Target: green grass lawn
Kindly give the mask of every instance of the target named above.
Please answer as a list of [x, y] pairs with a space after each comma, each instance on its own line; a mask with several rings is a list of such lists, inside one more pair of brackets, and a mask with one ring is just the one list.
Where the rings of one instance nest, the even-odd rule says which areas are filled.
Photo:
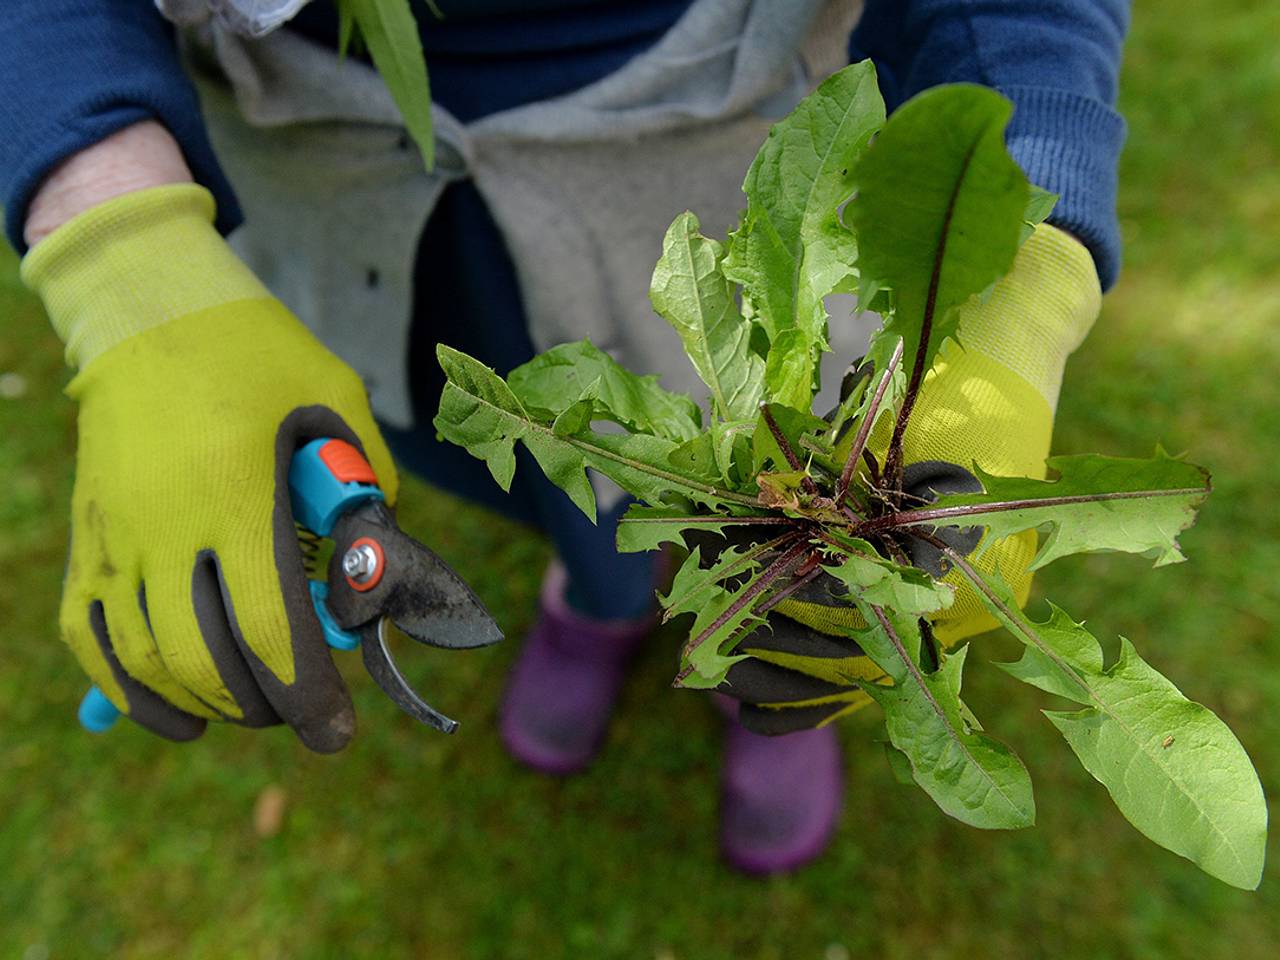
[[[1259, 892], [1233, 891], [1142, 838], [1124, 821], [1037, 710], [1044, 698], [985, 663], [1014, 652], [1002, 639], [979, 641], [971, 658], [966, 697], [992, 732], [1015, 745], [1036, 780], [1039, 824], [1016, 834], [981, 833], [946, 819], [920, 791], [897, 785], [883, 759], [871, 710], [844, 724], [851, 792], [835, 846], [817, 864], [794, 875], [760, 882], [733, 874], [716, 860], [717, 718], [703, 696], [669, 689], [677, 633], [658, 637], [632, 675], [605, 753], [587, 775], [561, 782], [531, 774], [508, 760], [495, 740], [494, 715], [505, 672], [531, 619], [547, 545], [533, 534], [411, 482], [402, 497], [404, 521], [474, 584], [513, 642], [463, 655], [414, 651], [414, 680], [465, 727], [452, 739], [427, 732], [397, 712], [350, 656], [341, 658], [362, 720], [359, 738], [336, 758], [309, 755], [286, 730], [213, 729], [195, 745], [171, 746], [126, 723], [101, 739], [79, 731], [73, 711], [86, 682], [55, 632], [76, 434], [59, 345], [5, 257], [0, 268], [0, 375], [0, 427], [0, 958], [84, 957], [779, 958], [1270, 958], [1280, 955], [1280, 841]], [[1061, 561], [1040, 576], [1037, 587], [1103, 634], [1124, 634], [1187, 694], [1217, 710], [1245, 743], [1273, 800], [1280, 791], [1280, 525], [1280, 226], [1280, 5], [1191, 0], [1175, 5], [1138, 2], [1124, 76], [1123, 107], [1130, 123], [1120, 202], [1128, 265], [1094, 333], [1067, 370], [1055, 450], [1146, 455], [1156, 441], [1212, 467], [1216, 491], [1183, 545], [1191, 562], [1153, 572], [1139, 558], [1089, 557]], [[285, 793], [283, 827], [269, 837], [255, 831], [254, 804], [268, 787]]]

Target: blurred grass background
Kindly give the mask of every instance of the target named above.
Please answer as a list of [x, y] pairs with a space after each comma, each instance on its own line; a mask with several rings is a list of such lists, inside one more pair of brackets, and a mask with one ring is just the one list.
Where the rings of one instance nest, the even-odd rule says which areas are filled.
[[[653, 644], [632, 675], [604, 756], [586, 775], [559, 783], [519, 769], [497, 746], [493, 718], [505, 671], [530, 623], [547, 545], [524, 530], [412, 483], [403, 496], [405, 525], [436, 547], [485, 598], [512, 642], [466, 655], [427, 653], [415, 660], [414, 680], [465, 725], [453, 739], [426, 733], [395, 710], [350, 657], [343, 658], [363, 729], [339, 757], [309, 756], [285, 730], [212, 729], [197, 745], [170, 746], [126, 723], [102, 739], [81, 733], [73, 715], [85, 681], [55, 634], [73, 461], [75, 409], [64, 397], [60, 348], [5, 255], [0, 268], [0, 958], [60, 957], [809, 958], [881, 957], [1270, 958], [1280, 955], [1280, 840], [1258, 893], [1224, 887], [1133, 832], [1037, 711], [1042, 698], [983, 662], [1014, 652], [998, 638], [978, 643], [965, 698], [1025, 759], [1037, 785], [1039, 825], [1017, 834], [981, 833], [946, 819], [920, 791], [896, 785], [877, 745], [871, 711], [845, 724], [850, 794], [836, 844], [819, 862], [793, 876], [753, 881], [721, 867], [715, 851], [719, 724], [704, 698], [668, 689], [676, 634]], [[1183, 544], [1191, 562], [1153, 573], [1140, 559], [1097, 557], [1064, 560], [1040, 576], [1037, 587], [1103, 634], [1124, 633], [1163, 672], [1229, 722], [1253, 757], [1274, 807], [1280, 784], [1280, 511], [1275, 506], [1280, 430], [1280, 5], [1242, 0], [1188, 0], [1176, 5], [1137, 2], [1121, 94], [1130, 129], [1119, 198], [1128, 262], [1094, 333], [1069, 366], [1055, 443], [1057, 451], [1147, 455], [1156, 439], [1214, 470], [1216, 492]]]

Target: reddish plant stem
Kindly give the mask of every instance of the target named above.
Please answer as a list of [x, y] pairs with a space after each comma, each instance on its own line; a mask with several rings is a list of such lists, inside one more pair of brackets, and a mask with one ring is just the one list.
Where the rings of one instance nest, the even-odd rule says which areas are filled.
[[[790, 468], [797, 471], [804, 469], [802, 464], [784, 433], [769, 409], [767, 404], [762, 403], [760, 408], [764, 420], [773, 437], [783, 454]], [[806, 474], [801, 481], [801, 486], [807, 494], [815, 495], [819, 492], [813, 480]]]
[[879, 466], [874, 456], [869, 449], [863, 449], [863, 460], [867, 467], [869, 476], [873, 485], [880, 486], [881, 482], [881, 476], [879, 470]]
[[908, 567], [912, 566], [910, 558], [899, 544], [889, 537], [882, 537], [886, 549], [892, 556], [892, 558], [902, 565]]
[[[810, 548], [808, 542], [800, 542], [785, 551], [764, 570], [757, 579], [740, 594], [729, 607], [697, 635], [687, 642], [681, 654], [686, 657], [703, 642], [721, 628], [781, 576], [787, 574]], [[677, 680], [684, 679], [678, 675]]]
[[922, 672], [908, 652], [903, 642], [886, 616], [883, 607], [871, 604], [870, 609], [904, 664], [936, 715], [942, 720], [945, 727], [950, 731], [950, 725], [943, 710], [934, 695], [929, 689]]
[[1105, 711], [1107, 706], [1080, 673], [1058, 653], [1047, 645], [1033, 629], [1034, 625], [1023, 616], [1019, 610], [1010, 607], [991, 587], [983, 576], [960, 554], [949, 545], [934, 536], [914, 531], [907, 531], [910, 535], [932, 544], [940, 549], [977, 591], [983, 594], [992, 605], [996, 607], [1007, 621], [1004, 625], [1021, 640], [1034, 646], [1050, 660], [1077, 685], [1087, 699]]
[[885, 463], [884, 475], [886, 488], [894, 492], [900, 491], [903, 474], [903, 439], [922, 379], [925, 351], [923, 346], [918, 352], [909, 384], [891, 439]]
[[922, 319], [920, 338], [907, 391], [895, 425], [885, 463], [884, 476], [891, 490], [897, 493], [901, 489], [903, 465], [903, 440], [925, 372], [925, 361], [930, 341], [943, 260], [945, 255], [946, 243], [955, 203], [954, 191], [945, 213], [940, 233], [941, 241], [936, 252]]
[[1159, 496], [1176, 496], [1193, 494], [1201, 492], [1200, 488], [1180, 488], [1170, 490], [1148, 491], [1116, 491], [1105, 493], [1042, 498], [893, 512], [863, 521], [855, 531], [859, 535], [879, 530], [895, 528], [907, 528], [920, 524], [935, 524], [939, 521], [954, 520], [981, 514], [1086, 503], [1149, 498]]
[[[705, 582], [695, 590], [680, 596], [678, 601], [687, 606], [689, 597], [696, 595], [710, 586], [741, 574], [760, 558], [792, 545], [807, 535], [801, 530], [792, 530], [770, 540], [754, 545], [736, 559], [730, 562], [719, 570], [715, 581]], [[662, 622], [666, 622], [678, 615], [671, 612], [677, 598], [673, 588], [666, 599], [673, 604], [663, 611]]]
[[708, 526], [717, 525], [752, 526], [782, 525], [795, 526], [793, 518], [764, 515], [730, 516], [704, 514], [678, 517], [623, 517], [618, 523], [636, 526], [650, 524], [665, 524], [678, 523], [683, 524], [685, 529], [695, 528], [700, 524]]
[[753, 612], [761, 616], [795, 593], [804, 586], [811, 582], [824, 572], [820, 565], [803, 576], [796, 579], [761, 603]]
[[847, 495], [857, 463], [861, 460], [870, 433], [876, 419], [879, 408], [889, 384], [901, 361], [904, 348], [903, 340], [899, 340], [886, 369], [883, 373], [851, 447], [836, 488], [836, 503], [842, 504]]

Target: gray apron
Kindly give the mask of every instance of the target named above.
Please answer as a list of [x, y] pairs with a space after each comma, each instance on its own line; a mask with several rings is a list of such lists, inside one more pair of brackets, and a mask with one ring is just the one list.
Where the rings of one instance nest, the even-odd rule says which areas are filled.
[[[198, 83], [214, 147], [245, 209], [246, 221], [230, 240], [258, 276], [332, 349], [364, 377], [376, 413], [389, 424], [407, 429], [413, 421], [406, 361], [413, 300], [413, 269], [417, 238], [446, 184], [469, 176], [485, 199], [513, 257], [534, 344], [540, 349], [586, 337], [637, 373], [659, 373], [665, 386], [703, 398], [705, 393], [670, 327], [653, 313], [646, 293], [664, 232], [677, 213], [693, 208], [708, 235], [722, 237], [746, 204], [739, 185], [770, 124], [788, 112], [809, 89], [846, 63], [846, 42], [861, 8], [855, 0], [698, 0], [656, 45], [600, 81], [562, 97], [510, 109], [464, 125], [436, 106], [437, 167], [428, 174], [382, 81], [372, 69], [282, 30], [253, 39], [208, 12], [210, 7], [285, 7], [239, 0], [159, 0], [181, 26], [190, 71]], [[823, 381], [834, 388], [839, 369], [864, 348], [869, 325], [851, 320], [848, 299], [832, 307], [832, 357]]]

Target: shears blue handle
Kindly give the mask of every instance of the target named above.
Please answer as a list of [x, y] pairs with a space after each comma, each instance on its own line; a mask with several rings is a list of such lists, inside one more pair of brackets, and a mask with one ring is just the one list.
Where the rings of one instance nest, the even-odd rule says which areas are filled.
[[[296, 452], [290, 466], [289, 483], [294, 520], [316, 534], [329, 537], [337, 520], [350, 510], [370, 500], [385, 500], [383, 492], [376, 486], [371, 468], [355, 448], [343, 441], [329, 439], [313, 440]], [[328, 583], [322, 580], [308, 580], [314, 608], [329, 646], [341, 650], [355, 650], [361, 642], [359, 635], [338, 626], [327, 607]]]
[[[293, 513], [296, 521], [319, 536], [328, 536], [339, 518], [353, 508], [368, 501], [385, 499], [367, 462], [353, 446], [341, 440], [325, 438], [311, 441], [296, 452], [291, 462], [288, 479]], [[326, 642], [331, 648], [348, 651], [358, 648], [361, 641], [359, 635], [338, 626], [327, 607], [328, 585], [325, 581], [308, 580], [314, 610], [322, 626]], [[98, 687], [92, 685], [81, 701], [77, 715], [81, 726], [89, 732], [102, 733], [113, 727], [121, 712]]]

